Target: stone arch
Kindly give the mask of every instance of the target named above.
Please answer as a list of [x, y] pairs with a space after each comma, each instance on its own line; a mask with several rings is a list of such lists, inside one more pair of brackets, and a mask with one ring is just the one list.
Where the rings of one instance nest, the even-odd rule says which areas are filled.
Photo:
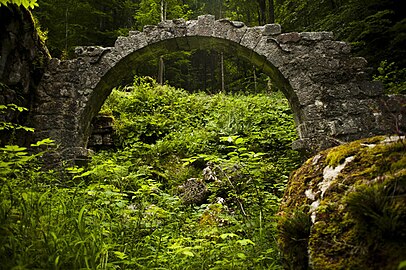
[[289, 100], [295, 118], [299, 139], [293, 146], [313, 152], [329, 147], [337, 141], [347, 141], [385, 132], [379, 124], [381, 108], [380, 101], [383, 96], [383, 89], [379, 83], [369, 81], [366, 74], [367, 63], [365, 59], [351, 56], [348, 43], [333, 40], [333, 33], [326, 32], [281, 33], [281, 25], [273, 24], [256, 27], [247, 27], [241, 22], [225, 20], [215, 20], [213, 15], [204, 15], [193, 21], [175, 20], [162, 22], [156, 26], [145, 26], [142, 32], [131, 31], [127, 37], [118, 37], [114, 47], [80, 47], [76, 49], [77, 58], [68, 61], [52, 60], [39, 86], [36, 105], [32, 115], [33, 123], [40, 137], [51, 137], [62, 145], [62, 157], [74, 157], [85, 153], [90, 121], [98, 111], [111, 90], [119, 81], [132, 74], [129, 70], [150, 56], [163, 54], [170, 51], [213, 48], [238, 55], [260, 68], [275, 82]]

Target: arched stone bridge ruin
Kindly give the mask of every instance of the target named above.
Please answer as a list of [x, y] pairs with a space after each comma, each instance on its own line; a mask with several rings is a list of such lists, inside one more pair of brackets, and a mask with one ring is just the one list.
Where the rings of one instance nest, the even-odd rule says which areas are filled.
[[131, 31], [127, 37], [118, 37], [114, 47], [80, 47], [76, 49], [77, 58], [65, 61], [52, 59], [37, 90], [35, 108], [32, 114], [33, 125], [37, 131], [38, 139], [48, 137], [52, 138], [61, 145], [61, 154], [64, 159], [85, 155], [91, 120], [97, 114], [112, 88], [124, 81], [132, 78], [134, 67], [143, 65], [144, 61], [165, 53], [182, 50], [203, 49], [214, 49], [239, 56], [261, 69], [287, 97], [293, 112], [299, 138], [293, 147], [306, 149], [312, 152], [334, 145], [338, 141], [348, 141], [377, 134], [394, 132], [393, 125], [396, 121], [384, 112], [386, 107], [393, 108], [391, 98], [384, 96], [382, 87], [379, 83], [368, 80], [366, 59], [351, 56], [349, 43], [334, 40], [332, 32], [303, 32], [281, 33], [281, 25], [273, 24], [256, 27], [247, 27], [243, 23], [222, 19], [216, 21], [212, 15], [206, 15], [190, 21], [181, 20], [165, 21], [155, 26], [145, 26], [142, 32]]

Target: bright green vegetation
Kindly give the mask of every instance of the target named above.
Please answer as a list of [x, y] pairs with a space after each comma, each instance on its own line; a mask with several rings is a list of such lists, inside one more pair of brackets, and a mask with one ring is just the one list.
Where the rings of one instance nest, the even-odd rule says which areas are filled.
[[[286, 100], [278, 93], [245, 96], [218, 94], [210, 96], [202, 93], [192, 93], [166, 86], [160, 86], [149, 80], [137, 79], [133, 86], [113, 90], [101, 113], [112, 115], [115, 119], [117, 149], [97, 152], [87, 168], [69, 168], [60, 172], [41, 170], [39, 161], [41, 153], [35, 156], [28, 154], [25, 148], [9, 145], [1, 148], [0, 166], [8, 168], [0, 172], [0, 260], [4, 269], [108, 269], [277, 269], [281, 268], [276, 241], [276, 212], [290, 171], [297, 167], [299, 157], [291, 148], [291, 143], [296, 137], [291, 113]], [[187, 200], [179, 187], [189, 178], [203, 179], [202, 171], [209, 164], [213, 180], [204, 179], [209, 194], [201, 206]], [[40, 142], [39, 147], [48, 148], [50, 141]]]
[[38, 7], [38, 5], [37, 0], [1, 0], [0, 2], [0, 6], [3, 5], [7, 6], [8, 5], [14, 4], [19, 6], [23, 6], [28, 9], [29, 8], [33, 9], [34, 7]]

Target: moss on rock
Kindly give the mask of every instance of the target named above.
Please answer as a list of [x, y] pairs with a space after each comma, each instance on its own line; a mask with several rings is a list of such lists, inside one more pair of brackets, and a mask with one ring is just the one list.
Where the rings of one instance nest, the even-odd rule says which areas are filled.
[[[290, 269], [396, 269], [399, 263], [406, 259], [406, 141], [404, 137], [374, 137], [353, 142], [323, 151], [309, 160], [291, 176], [280, 208], [279, 235], [279, 241], [285, 264], [285, 268]], [[305, 213], [310, 221], [310, 226], [302, 219], [302, 224], [296, 224], [296, 230], [286, 230], [297, 217], [297, 210]], [[308, 232], [306, 236], [301, 237], [307, 242], [301, 244], [307, 248], [297, 249], [298, 227]]]

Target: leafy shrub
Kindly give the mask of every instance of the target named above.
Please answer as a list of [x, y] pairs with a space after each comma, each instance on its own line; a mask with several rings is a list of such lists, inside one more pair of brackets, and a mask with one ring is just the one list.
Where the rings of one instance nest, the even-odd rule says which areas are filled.
[[[298, 156], [289, 146], [295, 137], [292, 118], [286, 101], [281, 101], [279, 93], [272, 96], [259, 95], [251, 96], [190, 94], [183, 90], [159, 85], [149, 79], [137, 79], [132, 87], [114, 90], [102, 111], [114, 116], [118, 149], [114, 151], [101, 151], [94, 156], [88, 168], [69, 168], [63, 173], [41, 170], [34, 157], [20, 146], [4, 146], [2, 150], [0, 166], [13, 165], [6, 173], [0, 174], [0, 260], [4, 269], [135, 269], [249, 269], [280, 268], [277, 246], [275, 242], [276, 220], [274, 216], [290, 170], [298, 165]], [[206, 182], [210, 195], [207, 203], [199, 206], [183, 204], [177, 187], [190, 178], [200, 178], [205, 167], [211, 162], [212, 170], [217, 176], [217, 181]], [[48, 140], [39, 144], [48, 145]]]
[[382, 61], [379, 66], [377, 70], [378, 74], [374, 76], [374, 80], [380, 80], [384, 85], [385, 89], [388, 94], [406, 94], [406, 68], [400, 69], [396, 66], [394, 62], [390, 63], [386, 61]]

